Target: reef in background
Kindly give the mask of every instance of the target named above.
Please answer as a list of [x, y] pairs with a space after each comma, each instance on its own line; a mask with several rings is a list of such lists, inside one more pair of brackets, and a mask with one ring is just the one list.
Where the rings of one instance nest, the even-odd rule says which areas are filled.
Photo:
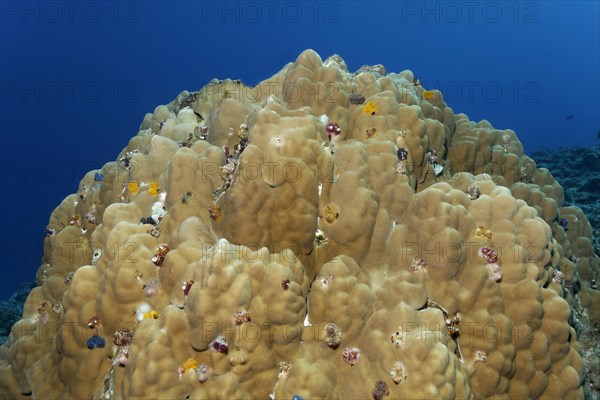
[[494, 129], [488, 121], [474, 122], [448, 108], [440, 91], [425, 89], [410, 70], [389, 74], [382, 65], [365, 66], [352, 74], [337, 54], [324, 61], [309, 49], [270, 78], [253, 88], [235, 80], [215, 80], [197, 92], [183, 92], [172, 102], [146, 115], [137, 134], [115, 160], [85, 175], [76, 193], [67, 196], [51, 215], [46, 232], [44, 257], [22, 315], [0, 351], [0, 398], [228, 398], [443, 398], [582, 398], [597, 391], [598, 357], [591, 327], [600, 322], [599, 298], [600, 258], [593, 253], [591, 227], [580, 207], [564, 206], [564, 190], [547, 170], [525, 155], [515, 131]]
[[600, 144], [592, 147], [562, 147], [553, 150], [543, 149], [532, 154], [532, 158], [536, 160], [537, 165], [548, 169], [565, 189], [565, 205], [577, 206], [583, 210], [592, 227], [593, 235], [593, 243], [596, 255], [600, 255]]
[[37, 285], [33, 281], [32, 283], [23, 285], [23, 288], [13, 294], [10, 298], [5, 301], [0, 301], [0, 345], [2, 345], [7, 339], [13, 325], [22, 318], [23, 310], [23, 306], [31, 290]]

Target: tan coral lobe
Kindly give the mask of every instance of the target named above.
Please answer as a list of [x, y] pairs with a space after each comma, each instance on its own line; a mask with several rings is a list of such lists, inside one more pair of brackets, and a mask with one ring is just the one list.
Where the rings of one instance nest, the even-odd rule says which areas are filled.
[[[515, 131], [495, 129], [487, 120], [475, 122], [447, 106], [443, 92], [427, 90], [409, 69], [393, 74], [380, 65], [365, 66], [353, 74], [337, 54], [323, 61], [310, 49], [254, 88], [229, 79], [212, 81], [197, 92], [185, 92], [145, 116], [139, 130], [115, 160], [85, 175], [76, 189], [51, 213], [44, 240], [44, 256], [22, 314], [0, 352], [0, 398], [217, 398], [225, 399], [356, 398], [424, 399], [483, 398], [584, 398], [586, 367], [582, 359], [584, 324], [600, 322], [598, 281], [600, 261], [590, 244], [591, 228], [580, 208], [563, 206], [564, 191], [548, 171], [526, 155]], [[105, 338], [108, 345], [90, 350], [86, 344], [91, 335]], [[558, 222], [568, 220], [568, 232]]]

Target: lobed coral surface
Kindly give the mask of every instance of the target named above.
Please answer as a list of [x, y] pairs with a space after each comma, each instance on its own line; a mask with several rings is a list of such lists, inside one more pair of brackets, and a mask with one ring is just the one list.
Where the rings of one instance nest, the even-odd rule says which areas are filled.
[[577, 327], [600, 322], [598, 281], [600, 260], [591, 247], [591, 227], [578, 207], [563, 207], [564, 190], [546, 169], [535, 167], [513, 131], [494, 129], [487, 121], [475, 122], [447, 107], [439, 90], [426, 91], [410, 70], [388, 74], [382, 65], [366, 66], [352, 74], [336, 54], [324, 61], [310, 49], [269, 79], [252, 88], [234, 80], [213, 81], [196, 93], [183, 92], [171, 103], [146, 115], [139, 130], [116, 160], [83, 177], [77, 193], [67, 196], [51, 215], [45, 241], [45, 256], [21, 318], [0, 350], [0, 397], [5, 398], [241, 398], [505, 398], [582, 398], [599, 384], [590, 379], [598, 364], [584, 364]]

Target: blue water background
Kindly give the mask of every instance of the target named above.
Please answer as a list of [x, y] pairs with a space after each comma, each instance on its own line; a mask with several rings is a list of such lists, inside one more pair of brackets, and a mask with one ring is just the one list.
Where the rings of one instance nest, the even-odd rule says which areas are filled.
[[543, 147], [594, 145], [600, 128], [599, 7], [598, 1], [448, 2], [353, 2], [343, 1], [258, 2], [94, 1], [72, 2], [1, 1], [0, 6], [0, 69], [1, 91], [0, 116], [0, 270], [0, 299], [5, 299], [24, 282], [31, 281], [41, 261], [44, 232], [50, 214], [67, 194], [75, 192], [83, 174], [113, 160], [136, 132], [145, 114], [172, 100], [181, 90], [197, 90], [213, 78], [237, 78], [253, 85], [269, 77], [309, 47], [317, 51], [323, 59], [335, 53], [343, 57], [352, 72], [365, 64], [383, 63], [391, 73], [411, 69], [427, 89], [440, 88], [455, 113], [465, 113], [473, 120], [487, 119], [498, 129], [515, 129], [528, 154]]

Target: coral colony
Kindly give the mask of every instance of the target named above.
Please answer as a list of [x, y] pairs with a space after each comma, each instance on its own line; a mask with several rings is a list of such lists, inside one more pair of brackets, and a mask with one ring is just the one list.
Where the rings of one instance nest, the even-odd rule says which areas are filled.
[[85, 175], [75, 193], [67, 196], [51, 215], [44, 235], [45, 254], [21, 318], [0, 350], [0, 398], [123, 398], [324, 399], [583, 398], [598, 390], [600, 384], [593, 325], [600, 323], [600, 259], [592, 252], [590, 223], [578, 207], [563, 207], [563, 189], [547, 169], [537, 168], [513, 131], [496, 129], [487, 120], [476, 122], [445, 104], [443, 92], [432, 90], [409, 70], [389, 74], [382, 65], [365, 66], [352, 73], [337, 54], [325, 60], [309, 49], [264, 82], [250, 88], [238, 80], [214, 80], [196, 92], [185, 92], [145, 116], [138, 132], [114, 160]]

